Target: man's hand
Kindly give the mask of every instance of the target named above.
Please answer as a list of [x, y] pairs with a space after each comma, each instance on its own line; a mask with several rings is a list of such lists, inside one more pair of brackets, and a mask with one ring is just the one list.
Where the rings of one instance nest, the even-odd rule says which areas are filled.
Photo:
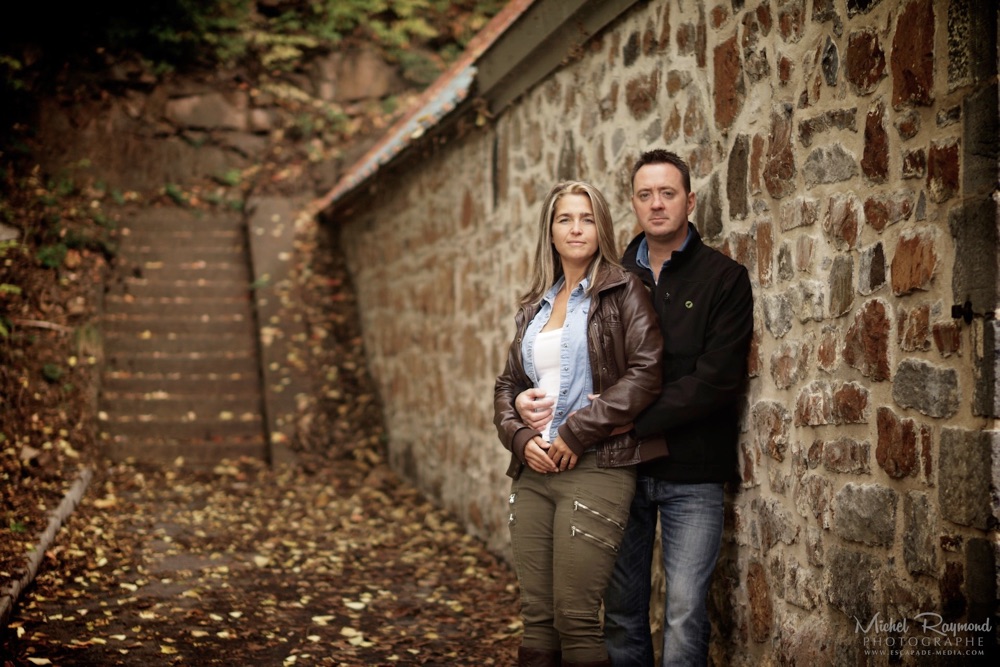
[[524, 451], [526, 464], [533, 470], [541, 474], [553, 473], [558, 472], [558, 467], [549, 457], [548, 451], [550, 448], [550, 444], [546, 442], [539, 436], [535, 436], [532, 440], [527, 443]]
[[515, 398], [515, 407], [523, 423], [534, 430], [539, 431], [552, 417], [555, 399], [546, 397], [544, 390], [537, 388], [526, 389]]
[[[615, 427], [609, 435], [612, 436], [630, 432], [634, 427], [634, 424], [630, 422], [626, 425]], [[599, 394], [588, 394], [588, 399], [592, 402], [601, 395]], [[573, 412], [569, 414], [572, 416]]]

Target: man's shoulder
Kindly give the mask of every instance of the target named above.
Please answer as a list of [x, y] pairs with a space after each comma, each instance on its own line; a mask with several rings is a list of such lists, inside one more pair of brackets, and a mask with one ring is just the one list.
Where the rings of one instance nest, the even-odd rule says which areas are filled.
[[707, 267], [719, 272], [726, 273], [743, 273], [747, 272], [747, 268], [743, 265], [721, 251], [700, 241], [693, 253], [691, 264], [692, 268], [697, 267], [698, 270], [703, 270]]

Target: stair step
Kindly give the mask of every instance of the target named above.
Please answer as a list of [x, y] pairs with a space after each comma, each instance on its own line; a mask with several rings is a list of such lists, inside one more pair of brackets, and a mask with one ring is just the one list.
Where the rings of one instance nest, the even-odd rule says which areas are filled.
[[212, 318], [206, 317], [182, 316], [167, 317], [151, 314], [141, 316], [124, 313], [116, 313], [113, 318], [105, 317], [103, 327], [104, 332], [115, 332], [119, 335], [137, 335], [147, 331], [154, 331], [172, 333], [231, 334], [246, 333], [250, 326], [241, 314], [233, 314]]
[[250, 269], [246, 262], [234, 261], [228, 262], [222, 261], [209, 263], [203, 260], [195, 261], [169, 262], [161, 261], [147, 261], [136, 267], [138, 277], [150, 280], [175, 280], [179, 279], [190, 280], [242, 280], [249, 282], [251, 278]]
[[182, 227], [186, 225], [221, 224], [225, 223], [236, 224], [242, 224], [243, 218], [241, 213], [230, 211], [214, 211], [207, 213], [203, 210], [182, 208], [170, 205], [156, 208], [145, 208], [126, 217], [122, 222], [122, 227], [163, 226], [173, 226]]
[[244, 352], [239, 354], [229, 353], [213, 353], [209, 354], [191, 353], [181, 355], [173, 354], [117, 356], [109, 356], [106, 363], [106, 372], [120, 372], [133, 373], [137, 372], [170, 374], [177, 373], [188, 375], [210, 372], [222, 374], [231, 373], [248, 373], [257, 369], [256, 354]]
[[113, 356], [128, 356], [135, 352], [139, 354], [157, 352], [178, 354], [191, 353], [225, 352], [225, 351], [242, 352], [252, 355], [256, 350], [256, 344], [249, 331], [245, 331], [242, 335], [205, 335], [194, 333], [180, 333], [176, 334], [150, 333], [148, 337], [143, 335], [121, 335], [114, 332], [105, 332], [105, 341], [113, 346]]
[[260, 392], [242, 393], [210, 394], [205, 393], [179, 394], [157, 391], [145, 393], [146, 394], [107, 391], [102, 393], [101, 404], [108, 415], [148, 415], [159, 418], [196, 419], [200, 417], [224, 421], [237, 419], [247, 421], [260, 411]]
[[174, 243], [186, 241], [195, 241], [202, 242], [208, 240], [210, 245], [217, 241], [244, 241], [246, 232], [241, 228], [227, 225], [197, 229], [180, 229], [160, 227], [129, 228], [128, 233], [123, 233], [121, 239], [121, 246], [132, 246], [148, 244], [169, 243]]
[[112, 460], [120, 461], [130, 458], [149, 463], [170, 463], [183, 456], [186, 464], [209, 465], [215, 464], [225, 459], [234, 459], [245, 457], [260, 459], [267, 459], [267, 448], [262, 438], [225, 438], [210, 440], [195, 438], [174, 439], [133, 436], [118, 436], [104, 443], [105, 454]]
[[246, 245], [242, 243], [202, 243], [197, 245], [185, 244], [182, 248], [168, 247], [169, 244], [144, 243], [139, 245], [129, 246], [120, 246], [120, 254], [129, 258], [136, 267], [148, 262], [179, 263], [179, 260], [195, 260], [211, 262], [234, 262], [245, 256], [247, 252]]
[[251, 313], [251, 295], [248, 291], [244, 296], [224, 297], [189, 297], [185, 296], [138, 298], [126, 295], [107, 294], [105, 298], [106, 313], [113, 315], [127, 313], [145, 316], [157, 314], [170, 317], [177, 316], [211, 317], [220, 314]]
[[184, 295], [190, 298], [238, 298], [248, 295], [251, 289], [248, 281], [236, 279], [226, 281], [188, 280], [157, 280], [131, 279], [110, 287], [107, 295], [129, 295], [135, 299], [151, 299], [172, 298], [180, 295]]
[[213, 373], [185, 376], [179, 373], [167, 374], [129, 373], [113, 372], [104, 374], [101, 384], [101, 389], [106, 401], [109, 395], [128, 394], [145, 394], [161, 391], [174, 395], [182, 393], [189, 394], [207, 393], [220, 394], [240, 394], [249, 395], [260, 390], [260, 381], [257, 375], [238, 373], [222, 375]]
[[156, 433], [158, 437], [175, 439], [210, 440], [217, 438], [248, 437], [263, 437], [263, 425], [261, 420], [251, 421], [242, 421], [202, 420], [183, 422], [176, 419], [161, 418], [145, 415], [140, 419], [127, 420], [108, 414], [108, 419], [102, 422], [101, 428], [120, 436], [131, 438], [144, 438]]

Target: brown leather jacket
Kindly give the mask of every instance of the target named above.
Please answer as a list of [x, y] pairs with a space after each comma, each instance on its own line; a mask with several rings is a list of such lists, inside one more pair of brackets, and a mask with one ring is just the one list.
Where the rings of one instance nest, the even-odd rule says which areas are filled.
[[[647, 289], [637, 277], [619, 267], [608, 267], [598, 275], [588, 318], [588, 345], [594, 392], [600, 395], [589, 405], [573, 413], [559, 429], [559, 434], [576, 455], [596, 446], [599, 467], [624, 467], [668, 454], [665, 440], [661, 436], [638, 442], [634, 432], [608, 437], [615, 427], [630, 423], [646, 407], [656, 399], [662, 386], [661, 365], [663, 342], [656, 315]], [[515, 399], [523, 391], [533, 386], [524, 369], [521, 356], [521, 342], [528, 325], [539, 310], [539, 305], [521, 307], [515, 317], [516, 335], [510, 346], [506, 367], [495, 383], [495, 422], [501, 442], [513, 453], [507, 475], [517, 479], [524, 466], [524, 450], [527, 443], [540, 433], [523, 423], [515, 408]]]

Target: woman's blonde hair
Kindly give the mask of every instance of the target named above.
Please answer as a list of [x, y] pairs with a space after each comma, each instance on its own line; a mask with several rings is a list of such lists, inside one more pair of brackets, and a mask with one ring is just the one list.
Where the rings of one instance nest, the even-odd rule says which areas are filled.
[[528, 305], [539, 303], [549, 288], [563, 275], [562, 264], [553, 242], [552, 225], [558, 200], [564, 195], [571, 194], [587, 196], [591, 203], [597, 228], [598, 249], [588, 269], [587, 276], [589, 285], [586, 294], [591, 294], [596, 285], [597, 274], [603, 265], [620, 266], [612, 219], [609, 207], [604, 197], [596, 187], [583, 181], [564, 181], [555, 185], [545, 197], [539, 219], [539, 233], [529, 290], [521, 297], [521, 304]]

